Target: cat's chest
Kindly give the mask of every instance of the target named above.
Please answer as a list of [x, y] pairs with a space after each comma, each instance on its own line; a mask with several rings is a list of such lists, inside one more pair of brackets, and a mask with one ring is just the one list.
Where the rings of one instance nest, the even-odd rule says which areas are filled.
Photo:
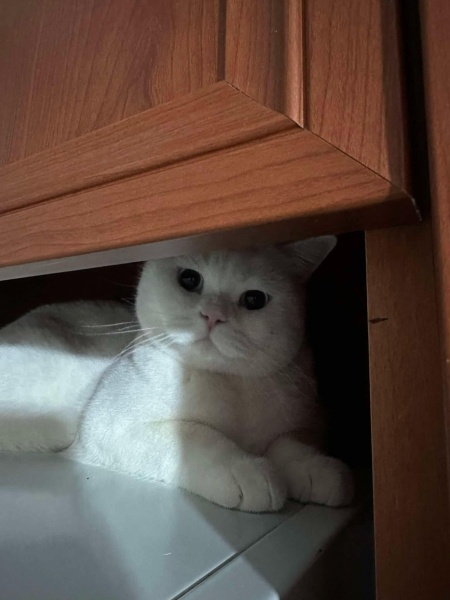
[[295, 427], [296, 410], [282, 386], [269, 379], [255, 381], [208, 373], [194, 372], [185, 373], [183, 389], [184, 401], [179, 407], [183, 418], [196, 420], [206, 423], [221, 431], [245, 449], [254, 452], [262, 452], [270, 442], [279, 435]]

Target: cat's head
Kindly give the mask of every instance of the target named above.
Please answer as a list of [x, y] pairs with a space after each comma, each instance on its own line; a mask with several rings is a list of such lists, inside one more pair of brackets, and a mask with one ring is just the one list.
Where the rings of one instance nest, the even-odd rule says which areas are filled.
[[331, 235], [280, 246], [238, 251], [220, 251], [198, 256], [187, 256], [151, 261], [145, 264], [138, 288], [136, 311], [140, 324], [148, 333], [147, 338], [165, 345], [185, 364], [218, 372], [245, 375], [269, 374], [281, 368], [293, 360], [304, 338], [304, 283], [335, 245], [336, 239]]

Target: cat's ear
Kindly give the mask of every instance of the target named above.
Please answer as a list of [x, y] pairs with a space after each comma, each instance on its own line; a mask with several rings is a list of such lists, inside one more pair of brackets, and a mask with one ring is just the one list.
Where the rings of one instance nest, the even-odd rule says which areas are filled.
[[286, 244], [281, 247], [282, 251], [288, 255], [295, 271], [305, 282], [334, 248], [337, 242], [337, 238], [331, 235], [311, 238], [292, 243]]

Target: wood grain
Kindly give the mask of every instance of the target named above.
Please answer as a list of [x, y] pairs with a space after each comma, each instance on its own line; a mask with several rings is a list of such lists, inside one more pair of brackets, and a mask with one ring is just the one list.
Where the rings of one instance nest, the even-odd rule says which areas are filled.
[[227, 81], [258, 102], [272, 109], [283, 113], [298, 124], [303, 126], [303, 77], [302, 0], [228, 0], [226, 4], [226, 26], [225, 77]]
[[377, 204], [344, 210], [338, 214], [334, 212], [325, 212], [318, 217], [313, 215], [294, 217], [275, 222], [259, 223], [253, 226], [213, 231], [186, 237], [168, 239], [161, 241], [112, 248], [108, 250], [74, 255], [34, 262], [27, 262], [10, 266], [0, 267], [0, 281], [79, 270], [88, 270], [113, 265], [122, 265], [129, 264], [132, 270], [133, 263], [173, 256], [203, 253], [226, 248], [235, 249], [287, 242], [324, 234], [361, 231], [370, 223], [369, 227], [377, 228], [394, 226], [405, 221], [405, 210], [403, 200], [390, 202], [388, 214]]
[[216, 82], [223, 77], [223, 65], [219, 67], [220, 0], [151, 0], [101, 0], [82, 0], [72, 1], [48, 0], [37, 2], [26, 0], [0, 0], [0, 80], [2, 84], [0, 103], [0, 164], [12, 162], [65, 142]]
[[412, 600], [446, 600], [450, 587], [450, 564], [448, 491], [446, 465], [444, 408], [443, 402], [431, 235], [429, 222], [420, 226], [367, 233], [367, 266], [370, 356], [375, 529], [377, 573], [377, 599], [382, 600], [405, 598]]
[[442, 338], [442, 363], [446, 396], [447, 450], [450, 481], [450, 159], [449, 155], [450, 139], [450, 64], [449, 60], [450, 50], [450, 3], [443, 1], [425, 2], [421, 1], [423, 52], [429, 157], [431, 184], [433, 227], [440, 306], [440, 319]]
[[398, 186], [409, 190], [407, 144], [402, 67], [400, 56], [400, 30], [397, 0], [309, 0], [305, 4], [305, 126], [318, 135]]
[[27, 136], [27, 116], [29, 108], [30, 85], [33, 79], [35, 63], [34, 57], [41, 26], [41, 14], [43, 3], [20, 0], [16, 2], [1, 0], [0, 5], [0, 80], [2, 84], [2, 92], [0, 98], [0, 166], [11, 160], [17, 160], [22, 154], [21, 148]]
[[307, 219], [319, 223], [323, 219], [337, 232], [345, 230], [349, 223], [355, 224], [352, 213], [358, 214], [358, 228], [370, 227], [383, 221], [412, 222], [418, 219], [414, 205], [408, 196], [369, 170], [307, 131], [298, 128], [292, 131], [271, 136], [156, 170], [13, 212], [0, 216], [0, 265], [4, 266], [179, 238], [273, 224], [294, 219]]
[[70, 193], [180, 161], [213, 151], [295, 127], [289, 119], [256, 103], [225, 82], [220, 82], [206, 88], [75, 139], [33, 156], [0, 168], [0, 213], [27, 206], [43, 200]]

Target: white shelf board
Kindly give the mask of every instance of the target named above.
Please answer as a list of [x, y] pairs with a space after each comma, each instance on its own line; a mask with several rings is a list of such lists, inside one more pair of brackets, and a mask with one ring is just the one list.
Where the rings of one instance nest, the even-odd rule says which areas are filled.
[[198, 600], [259, 599], [283, 597], [269, 594], [280, 592], [301, 574], [323, 544], [345, 526], [357, 509], [330, 509], [290, 503], [281, 513], [261, 515], [223, 509], [188, 493], [105, 470], [68, 461], [56, 455], [17, 455], [4, 453], [0, 457], [0, 597], [11, 600], [166, 600], [182, 597]]

